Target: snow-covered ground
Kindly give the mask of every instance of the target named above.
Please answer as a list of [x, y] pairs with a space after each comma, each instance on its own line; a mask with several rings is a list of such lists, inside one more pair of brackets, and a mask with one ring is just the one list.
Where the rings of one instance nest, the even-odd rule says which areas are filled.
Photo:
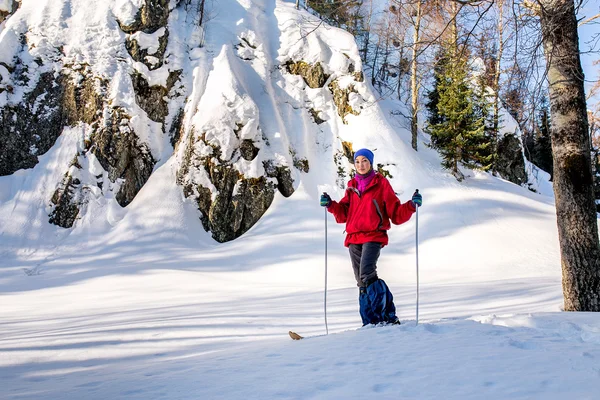
[[[539, 173], [535, 193], [484, 173], [465, 170], [470, 177], [461, 183], [440, 169], [440, 157], [421, 143], [417, 154], [410, 147], [410, 134], [387, 112], [396, 105], [382, 101], [371, 103], [366, 82], [360, 90], [366, 105], [359, 116], [348, 116], [349, 125], [342, 125], [317, 90], [291, 88], [300, 80], [269, 69], [265, 54], [278, 54], [280, 63], [289, 55], [328, 60], [331, 73], [341, 61], [335, 51], [357, 56], [346, 35], [322, 25], [304, 46], [294, 36], [294, 29], [309, 31], [310, 16], [296, 13], [292, 1], [236, 1], [235, 13], [227, 13], [229, 1], [215, 2], [207, 29], [206, 50], [193, 50], [199, 60], [194, 82], [198, 105], [211, 67], [227, 59], [247, 73], [246, 66], [230, 56], [240, 32], [231, 32], [246, 8], [255, 34], [243, 33], [260, 47], [251, 67], [273, 74], [275, 80], [261, 92], [260, 82], [248, 81], [250, 74], [231, 75], [241, 83], [223, 86], [235, 96], [245, 89], [261, 111], [260, 125], [267, 135], [284, 126], [286, 140], [303, 148], [310, 162], [310, 173], [296, 173], [297, 191], [288, 199], [278, 194], [266, 214], [249, 232], [233, 242], [218, 245], [202, 228], [196, 207], [175, 183], [179, 160], [175, 156], [162, 161], [133, 202], [123, 210], [111, 199], [97, 198], [87, 205], [90, 212], [70, 230], [48, 225], [47, 203], [86, 128], [69, 128], [33, 169], [0, 178], [0, 386], [3, 399], [403, 399], [596, 399], [600, 390], [600, 317], [596, 314], [561, 312], [562, 292], [556, 219], [550, 184]], [[375, 162], [393, 163], [391, 181], [403, 202], [419, 187], [425, 201], [418, 214], [420, 295], [419, 324], [415, 324], [416, 264], [416, 218], [390, 231], [390, 245], [382, 250], [378, 271], [393, 291], [402, 326], [360, 328], [355, 284], [347, 252], [343, 245], [343, 230], [317, 203], [322, 190], [338, 199], [344, 192], [335, 185], [337, 169], [331, 157], [340, 138], [375, 150]], [[317, 128], [299, 118], [303, 102], [322, 103], [329, 122]], [[288, 113], [281, 112], [280, 91], [291, 93]], [[327, 315], [329, 335], [325, 335], [324, 290], [327, 260]], [[287, 335], [289, 329], [311, 338], [295, 343]], [[317, 145], [305, 143], [312, 131]], [[227, 76], [228, 71], [213, 72], [213, 76]]]
[[[378, 269], [393, 291], [403, 326], [358, 329], [357, 294], [346, 250], [342, 247], [342, 228], [328, 218], [328, 292], [327, 303], [329, 335], [324, 336], [324, 212], [318, 205], [318, 192], [301, 187], [290, 199], [279, 198], [263, 219], [238, 241], [220, 245], [212, 243], [201, 230], [191, 231], [188, 240], [178, 239], [174, 225], [163, 227], [165, 219], [128, 214], [121, 223], [129, 228], [100, 239], [84, 236], [64, 245], [38, 263], [38, 275], [26, 276], [26, 256], [11, 261], [1, 269], [0, 382], [5, 399], [119, 398], [136, 399], [275, 399], [350, 398], [477, 399], [596, 398], [600, 384], [600, 322], [595, 314], [560, 313], [562, 301], [555, 221], [550, 200], [484, 174], [453, 186], [434, 185], [435, 180], [421, 182], [425, 203], [419, 214], [420, 300], [420, 324], [415, 327], [415, 219], [391, 231], [391, 245], [383, 250]], [[170, 190], [162, 200], [176, 210], [171, 218], [183, 226], [194, 221], [190, 205], [178, 203], [180, 194]], [[288, 329], [316, 337], [295, 343], [287, 336]], [[5, 261], [10, 252], [3, 248]]]

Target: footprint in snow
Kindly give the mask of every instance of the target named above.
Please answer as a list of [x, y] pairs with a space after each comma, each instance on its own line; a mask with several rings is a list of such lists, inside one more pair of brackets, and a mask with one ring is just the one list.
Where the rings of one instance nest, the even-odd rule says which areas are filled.
[[446, 326], [442, 326], [435, 324], [425, 324], [421, 325], [423, 326], [425, 330], [431, 333], [438, 334], [442, 334], [447, 333], [451, 331], [451, 328]]
[[375, 384], [372, 390], [376, 393], [380, 393], [388, 391], [392, 386], [391, 384]]
[[539, 347], [535, 343], [531, 342], [520, 341], [511, 339], [509, 339], [508, 343], [510, 344], [509, 345], [520, 349], [527, 350], [531, 350], [536, 349]]

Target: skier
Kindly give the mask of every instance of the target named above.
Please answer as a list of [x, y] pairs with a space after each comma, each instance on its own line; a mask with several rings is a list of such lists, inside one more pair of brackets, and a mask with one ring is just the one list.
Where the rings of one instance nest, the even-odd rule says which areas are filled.
[[355, 177], [349, 181], [344, 197], [338, 202], [332, 200], [326, 192], [320, 197], [320, 205], [326, 207], [328, 211], [334, 215], [337, 223], [346, 223], [346, 233], [345, 246], [349, 248], [350, 257], [359, 292], [359, 307], [363, 325], [384, 323], [385, 324], [400, 324], [393, 301], [393, 296], [385, 282], [378, 278], [376, 267], [381, 248], [388, 244], [387, 230], [391, 227], [390, 221], [397, 225], [408, 221], [418, 206], [422, 206], [422, 196], [416, 191], [413, 195], [412, 200], [402, 204], [394, 192], [388, 180], [382, 175], [373, 170], [374, 153], [365, 147], [354, 154]]

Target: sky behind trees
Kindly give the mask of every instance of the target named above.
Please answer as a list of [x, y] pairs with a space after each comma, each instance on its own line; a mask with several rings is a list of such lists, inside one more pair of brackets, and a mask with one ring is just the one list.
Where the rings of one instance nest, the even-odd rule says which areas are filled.
[[[594, 65], [594, 61], [600, 60], [600, 18], [585, 24], [579, 27], [581, 57], [582, 65], [586, 78], [586, 92], [593, 85], [594, 81], [600, 79], [600, 75], [598, 72], [600, 65]], [[588, 1], [582, 8], [578, 15], [579, 19], [585, 19], [590, 18], [600, 13], [600, 5], [595, 1]]]

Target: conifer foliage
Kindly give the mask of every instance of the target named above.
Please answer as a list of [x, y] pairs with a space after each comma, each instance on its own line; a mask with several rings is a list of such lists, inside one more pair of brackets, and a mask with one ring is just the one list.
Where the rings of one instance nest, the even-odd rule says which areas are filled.
[[459, 52], [454, 44], [447, 50], [443, 50], [438, 55], [435, 67], [434, 89], [428, 94], [429, 100], [427, 106], [429, 113], [429, 117], [426, 129], [431, 136], [431, 145], [439, 151], [443, 159], [442, 165], [450, 171], [459, 181], [465, 178], [459, 168], [461, 164], [469, 168], [489, 168], [491, 159], [489, 152], [489, 142], [485, 135], [486, 121], [488, 117], [488, 108], [485, 104], [485, 98], [484, 91], [477, 96], [470, 83], [468, 62], [466, 57]]
[[553, 168], [553, 158], [552, 154], [550, 129], [551, 125], [547, 100], [543, 99], [541, 110], [539, 112], [537, 122], [537, 130], [534, 141], [533, 162], [542, 169], [547, 172], [552, 176]]

